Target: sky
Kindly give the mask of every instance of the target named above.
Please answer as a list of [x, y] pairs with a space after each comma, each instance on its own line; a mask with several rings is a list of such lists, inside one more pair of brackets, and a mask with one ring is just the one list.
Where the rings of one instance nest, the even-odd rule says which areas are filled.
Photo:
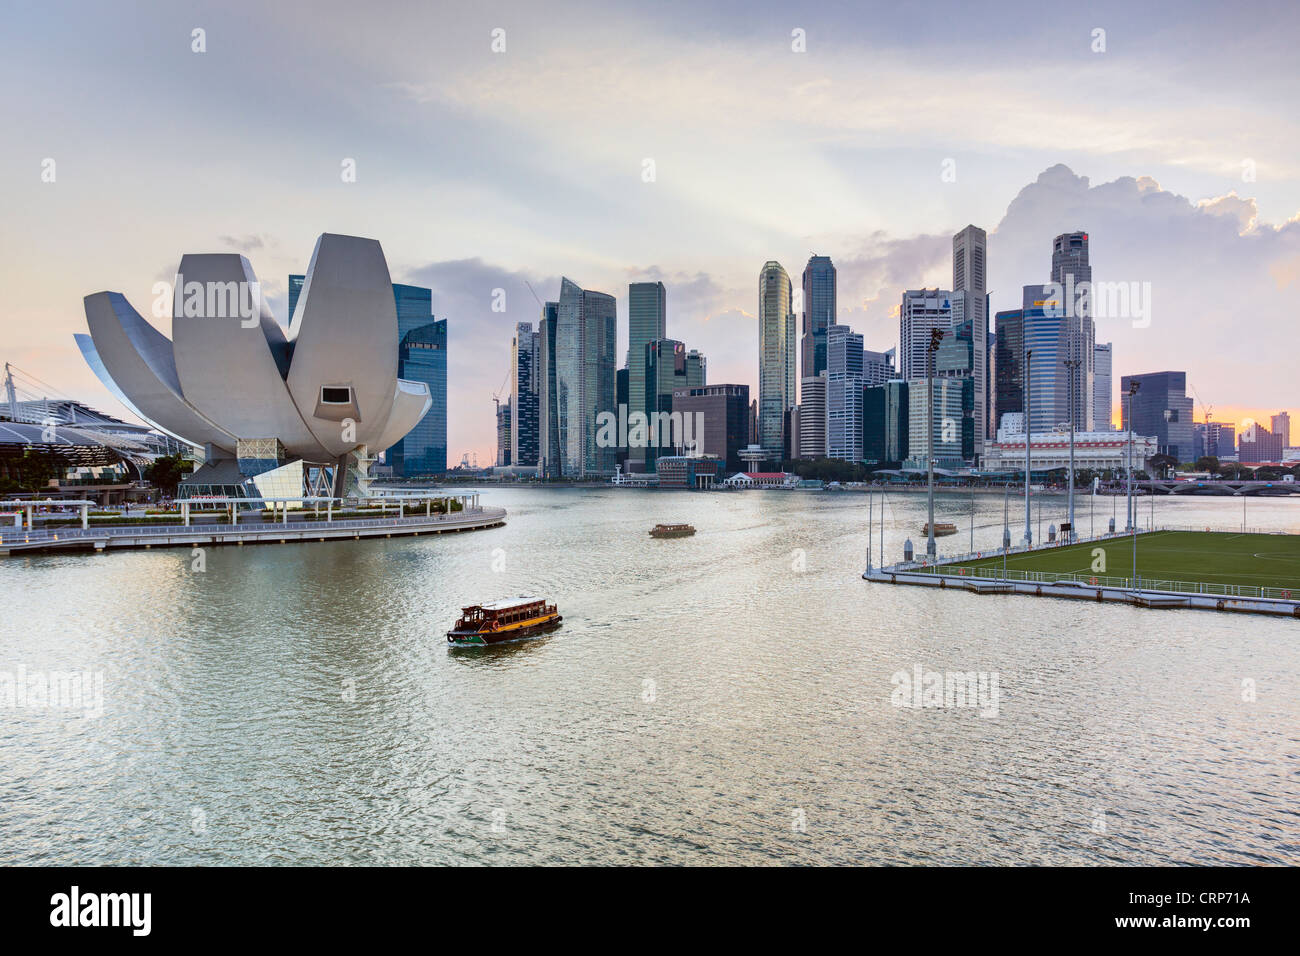
[[709, 382], [758, 383], [757, 279], [764, 261], [780, 260], [796, 284], [810, 254], [831, 255], [839, 271], [839, 317], [878, 351], [897, 345], [900, 294], [908, 288], [951, 286], [951, 234], [971, 222], [989, 231], [988, 282], [994, 311], [1019, 306], [1022, 285], [1048, 281], [1052, 237], [1074, 228], [1089, 231], [1094, 280], [1134, 283], [1150, 292], [1150, 320], [1100, 320], [1097, 340], [1114, 342], [1114, 375], [1184, 369], [1197, 396], [1196, 418], [1237, 421], [1300, 408], [1296, 373], [1300, 271], [1300, 4], [1093, 3], [1060, 9], [1041, 3], [546, 2], [54, 3], [9, 6], [0, 38], [0, 282], [0, 359], [104, 410], [130, 418], [85, 367], [71, 337], [84, 329], [83, 295], [118, 290], [147, 316], [155, 282], [171, 280], [182, 253], [239, 251], [247, 255], [282, 322], [287, 274], [304, 270], [319, 233], [363, 235], [382, 242], [394, 280], [432, 287], [435, 314], [449, 321], [449, 463], [495, 456], [493, 394], [503, 389], [515, 323], [538, 320], [538, 301], [557, 298], [561, 275], [617, 297], [624, 355], [628, 282], [661, 278], [667, 286], [668, 334], [707, 355]]

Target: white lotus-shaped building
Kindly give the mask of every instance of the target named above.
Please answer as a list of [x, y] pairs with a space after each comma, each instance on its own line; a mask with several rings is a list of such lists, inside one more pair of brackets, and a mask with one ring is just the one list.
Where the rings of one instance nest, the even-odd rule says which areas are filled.
[[247, 259], [240, 254], [187, 254], [181, 260], [173, 299], [171, 340], [148, 323], [119, 292], [100, 292], [84, 297], [89, 336], [76, 336], [84, 357], [106, 386], [136, 413], [162, 431], [205, 448], [207, 463], [191, 480], [217, 488], [252, 479], [263, 498], [310, 470], [331, 476], [332, 494], [339, 496], [366, 489], [369, 462], [408, 433], [431, 407], [427, 384], [398, 379], [398, 323], [390, 276], [381, 245], [372, 239], [326, 234], [319, 237], [286, 334], [261, 298], [257, 280]]

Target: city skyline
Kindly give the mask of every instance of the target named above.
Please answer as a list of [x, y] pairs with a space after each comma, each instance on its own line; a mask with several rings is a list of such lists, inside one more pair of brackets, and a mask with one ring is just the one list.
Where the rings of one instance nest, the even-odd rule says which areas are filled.
[[[1021, 285], [1046, 280], [1043, 247], [1062, 232], [1086, 228], [1098, 277], [1152, 284], [1154, 303], [1150, 325], [1097, 320], [1097, 341], [1114, 342], [1114, 376], [1181, 368], [1218, 419], [1241, 424], [1293, 407], [1288, 350], [1259, 347], [1290, 332], [1283, 303], [1300, 282], [1300, 125], [1290, 117], [1298, 80], [1283, 64], [1292, 6], [1260, 18], [1179, 5], [1176, 17], [1100, 3], [1088, 13], [1106, 29], [1106, 50], [1094, 51], [1093, 22], [1051, 10], [1020, 18], [952, 6], [939, 33], [908, 11], [878, 10], [852, 30], [839, 10], [790, 12], [761, 4], [740, 13], [665, 3], [651, 20], [634, 7], [573, 8], [550, 15], [511, 4], [444, 23], [431, 11], [374, 11], [373, 33], [342, 31], [343, 18], [304, 19], [294, 4], [259, 10], [166, 11], [127, 26], [110, 11], [76, 3], [16, 11], [11, 36], [54, 36], [69, 7], [86, 27], [57, 44], [5, 45], [0, 111], [21, 147], [0, 158], [10, 195], [4, 251], [11, 266], [4, 358], [110, 413], [125, 413], [69, 347], [82, 296], [107, 288], [149, 302], [175, 247], [255, 255], [275, 317], [287, 324], [285, 276], [301, 270], [300, 250], [322, 231], [375, 236], [386, 245], [395, 282], [432, 289], [432, 309], [448, 328], [448, 461], [495, 450], [490, 391], [504, 373], [504, 347], [517, 323], [538, 321], [537, 295], [556, 300], [564, 273], [617, 295], [619, 359], [627, 352], [627, 283], [663, 281], [670, 289], [672, 335], [712, 357], [711, 380], [749, 385], [756, 396], [754, 269], [771, 258], [795, 275], [814, 252], [832, 258], [837, 272], [838, 316], [877, 351], [894, 344], [898, 301], [905, 288], [951, 286], [951, 237], [968, 222], [987, 229], [989, 313], [1018, 307]], [[628, 51], [616, 84], [600, 83], [600, 37]], [[1019, 121], [994, 128], [971, 120], [991, 98], [1013, 104]], [[1029, 92], [1010, 52], [1052, 48]], [[167, 119], [169, 150], [147, 152], [139, 135]], [[40, 110], [20, 92], [32, 70], [48, 78]], [[972, 36], [989, 54], [980, 67], [961, 54]], [[1063, 112], [1052, 81], [1080, 90]], [[787, 126], [801, 131], [778, 149], [763, 148]], [[504, 29], [505, 49], [492, 52], [494, 29]], [[256, 164], [212, 159], [257, 153]], [[793, 29], [804, 31], [804, 51], [792, 50]], [[193, 50], [195, 28], [204, 29], [205, 50]], [[913, 56], [921, 35], [931, 56]], [[687, 95], [705, 85], [706, 103]], [[145, 317], [165, 334], [168, 320]]]

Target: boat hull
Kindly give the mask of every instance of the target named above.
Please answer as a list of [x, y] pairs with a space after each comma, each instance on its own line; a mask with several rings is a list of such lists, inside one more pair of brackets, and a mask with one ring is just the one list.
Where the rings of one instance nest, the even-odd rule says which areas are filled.
[[525, 624], [521, 626], [493, 631], [450, 631], [446, 634], [449, 645], [461, 647], [480, 647], [510, 642], [523, 639], [552, 631], [559, 627], [562, 622], [562, 616], [557, 614], [545, 620]]

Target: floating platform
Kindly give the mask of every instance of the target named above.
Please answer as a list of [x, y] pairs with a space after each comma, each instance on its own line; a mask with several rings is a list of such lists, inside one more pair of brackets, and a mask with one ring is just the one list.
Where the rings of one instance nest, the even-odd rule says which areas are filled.
[[897, 567], [866, 571], [862, 579], [873, 582], [949, 589], [982, 595], [988, 594], [1023, 595], [1093, 601], [1099, 603], [1119, 603], [1153, 609], [1197, 609], [1262, 614], [1300, 619], [1300, 601], [1276, 598], [1229, 596], [1210, 594], [1163, 592], [1127, 587], [1102, 585], [1094, 586], [1067, 581], [1057, 582], [1004, 581], [991, 578], [980, 578], [961, 573]]
[[[955, 589], [978, 594], [1015, 594], [1128, 604], [1151, 609], [1197, 609], [1231, 611], [1300, 618], [1300, 535], [1159, 527], [1126, 534], [1107, 533], [1073, 542], [1051, 542], [1028, 548], [1024, 546], [932, 559], [908, 561], [868, 571], [863, 577], [871, 581]], [[1116, 569], [1136, 569], [1136, 577], [1106, 574], [1107, 564]]]

